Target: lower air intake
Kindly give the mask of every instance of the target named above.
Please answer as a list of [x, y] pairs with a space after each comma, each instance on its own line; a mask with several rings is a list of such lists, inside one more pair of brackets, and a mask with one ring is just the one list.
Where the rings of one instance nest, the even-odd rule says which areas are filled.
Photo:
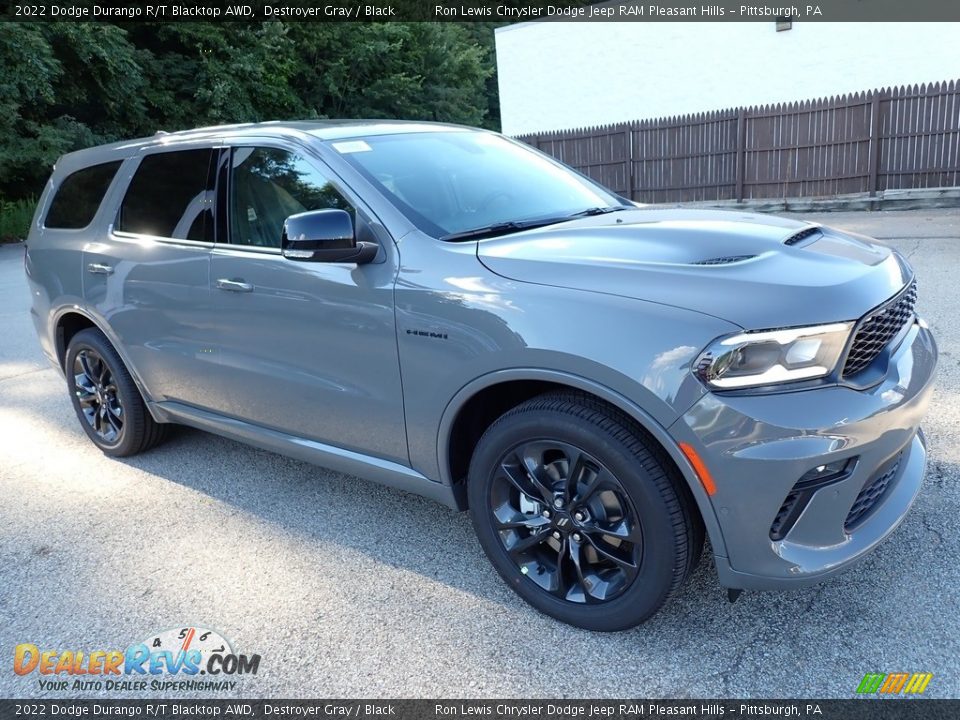
[[865, 520], [889, 488], [898, 470], [902, 454], [902, 452], [877, 472], [867, 483], [858, 495], [844, 523], [844, 529], [849, 532], [854, 529]]

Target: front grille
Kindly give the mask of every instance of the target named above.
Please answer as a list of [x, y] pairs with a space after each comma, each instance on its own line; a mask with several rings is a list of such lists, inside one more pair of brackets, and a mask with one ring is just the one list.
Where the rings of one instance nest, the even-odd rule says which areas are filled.
[[793, 246], [814, 235], [822, 233], [818, 226], [813, 226], [801, 230], [784, 240], [784, 245]]
[[886, 467], [881, 469], [864, 487], [858, 495], [846, 518], [844, 525], [845, 531], [849, 532], [866, 519], [870, 512], [885, 494], [898, 470], [902, 453], [896, 456], [892, 462], [888, 463]]
[[904, 326], [914, 318], [914, 309], [917, 297], [916, 281], [913, 281], [906, 290], [876, 310], [871, 312], [867, 317], [859, 322], [843, 371], [845, 377], [857, 374], [868, 367], [893, 338], [894, 339]]
[[735, 256], [722, 256], [693, 262], [690, 264], [699, 265], [716, 265], [736, 263], [754, 258], [757, 255], [737, 255]]

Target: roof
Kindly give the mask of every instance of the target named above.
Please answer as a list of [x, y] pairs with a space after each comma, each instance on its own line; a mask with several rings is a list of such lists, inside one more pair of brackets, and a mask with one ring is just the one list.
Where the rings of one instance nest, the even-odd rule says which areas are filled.
[[336, 120], [311, 120], [281, 121], [215, 126], [166, 134], [166, 137], [181, 137], [188, 138], [214, 136], [229, 134], [233, 136], [249, 134], [254, 135], [267, 133], [274, 134], [310, 134], [322, 140], [344, 139], [365, 136], [404, 133], [445, 131], [469, 128], [450, 124], [416, 121], [394, 120], [361, 120], [340, 119]]
[[475, 129], [467, 126], [419, 121], [385, 120], [295, 120], [213, 126], [169, 133], [161, 131], [152, 136], [121, 141], [81, 150], [66, 155], [58, 161], [57, 166], [83, 164], [81, 157], [94, 153], [104, 156], [104, 160], [121, 153], [126, 154], [144, 147], [161, 146], [176, 141], [200, 141], [225, 137], [283, 136], [304, 139], [311, 136], [324, 141], [393, 134], [420, 132], [444, 132]]

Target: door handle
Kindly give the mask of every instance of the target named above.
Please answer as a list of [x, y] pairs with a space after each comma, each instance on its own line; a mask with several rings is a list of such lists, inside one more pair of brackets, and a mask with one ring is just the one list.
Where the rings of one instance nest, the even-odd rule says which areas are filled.
[[231, 279], [221, 278], [216, 281], [216, 287], [221, 290], [233, 292], [252, 292], [255, 287], [251, 284], [246, 282], [241, 279]]
[[94, 274], [111, 275], [114, 271], [112, 267], [108, 265], [97, 263], [89, 263], [87, 267], [88, 272]]

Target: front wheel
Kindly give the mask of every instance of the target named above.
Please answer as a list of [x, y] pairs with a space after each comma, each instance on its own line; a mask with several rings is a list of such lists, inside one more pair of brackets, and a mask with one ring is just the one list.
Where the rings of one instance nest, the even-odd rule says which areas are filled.
[[548, 394], [531, 400], [506, 413], [489, 428], [478, 443], [469, 468], [468, 491], [473, 524], [486, 554], [507, 583], [536, 609], [569, 624], [590, 630], [611, 631], [631, 628], [651, 617], [680, 585], [698, 560], [703, 541], [703, 528], [692, 501], [662, 449], [622, 414], [588, 397], [574, 394]]

